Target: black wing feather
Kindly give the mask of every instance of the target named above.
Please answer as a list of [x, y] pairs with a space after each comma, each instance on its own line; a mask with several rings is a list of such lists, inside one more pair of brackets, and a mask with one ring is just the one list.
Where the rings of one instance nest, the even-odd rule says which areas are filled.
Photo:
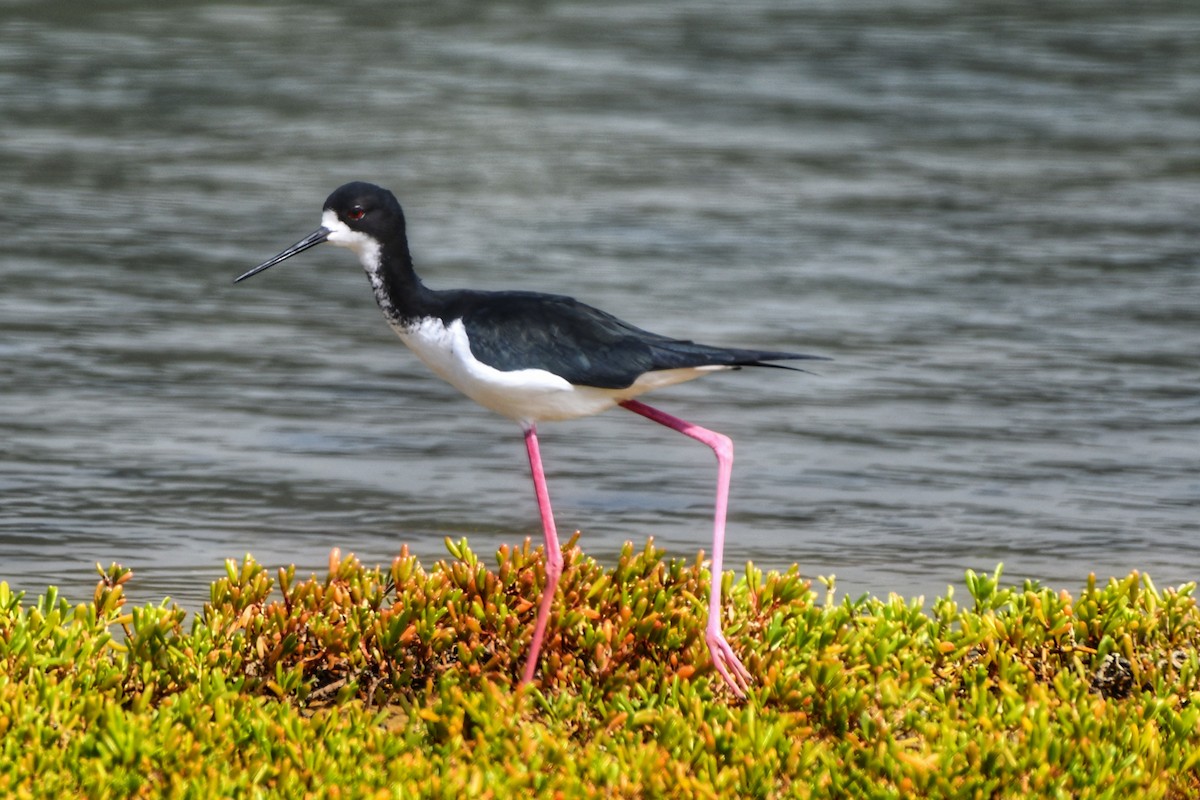
[[445, 306], [444, 321], [461, 318], [468, 334], [472, 353], [477, 359], [500, 370], [542, 369], [559, 375], [572, 384], [612, 389], [627, 388], [643, 374], [651, 371], [712, 365], [731, 366], [773, 366], [761, 362], [820, 358], [794, 353], [713, 347], [662, 336], [633, 326], [607, 313], [566, 296], [521, 292], [461, 292]]

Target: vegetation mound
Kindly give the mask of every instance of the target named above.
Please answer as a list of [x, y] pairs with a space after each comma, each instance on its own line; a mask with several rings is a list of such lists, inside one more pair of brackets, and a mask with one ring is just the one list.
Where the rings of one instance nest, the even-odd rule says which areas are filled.
[[961, 607], [950, 592], [927, 609], [922, 599], [835, 598], [831, 584], [820, 597], [796, 570], [765, 574], [749, 564], [741, 580], [726, 574], [726, 633], [755, 679], [748, 700], [737, 700], [713, 672], [703, 637], [707, 574], [702, 561], [669, 560], [649, 542], [639, 551], [628, 544], [611, 570], [584, 556], [571, 540], [535, 684], [517, 686], [544, 573], [540, 550], [502, 548], [490, 569], [463, 542], [447, 542], [450, 556], [427, 571], [405, 551], [385, 570], [332, 553], [327, 576], [298, 580], [292, 568], [272, 576], [251, 558], [230, 563], [187, 630], [187, 613], [169, 602], [126, 610], [122, 588], [132, 575], [117, 564], [103, 571], [92, 602], [72, 606], [51, 588], [32, 605], [0, 583], [0, 797], [576, 797], [1200, 797], [1200, 621], [1191, 584], [1163, 591], [1137, 572], [1099, 587], [1093, 577], [1078, 598], [1033, 583], [1004, 587], [999, 575], [966, 575], [970, 599]]

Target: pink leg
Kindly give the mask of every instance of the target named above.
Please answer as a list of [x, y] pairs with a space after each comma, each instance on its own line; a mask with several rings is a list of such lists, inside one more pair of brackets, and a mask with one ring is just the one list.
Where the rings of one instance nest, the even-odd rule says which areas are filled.
[[701, 427], [677, 418], [635, 400], [627, 400], [620, 403], [625, 408], [682, 433], [707, 445], [714, 451], [718, 464], [718, 471], [711, 569], [711, 584], [708, 621], [706, 629], [706, 639], [714, 665], [727, 684], [738, 697], [744, 697], [751, 677], [724, 637], [721, 624], [721, 595], [722, 565], [726, 517], [732, 466], [733, 449], [731, 440], [722, 434]]
[[543, 522], [546, 566], [546, 582], [540, 604], [533, 637], [523, 672], [522, 682], [529, 683], [533, 678], [552, 603], [563, 567], [563, 561], [545, 480], [535, 426], [529, 423], [525, 428], [525, 438], [540, 514]]

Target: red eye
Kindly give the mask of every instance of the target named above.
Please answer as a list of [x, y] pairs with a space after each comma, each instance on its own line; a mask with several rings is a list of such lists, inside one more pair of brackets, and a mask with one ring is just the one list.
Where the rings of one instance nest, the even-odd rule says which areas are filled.
[[357, 206], [349, 210], [347, 217], [351, 220], [357, 221], [362, 219], [366, 213], [364, 208]]

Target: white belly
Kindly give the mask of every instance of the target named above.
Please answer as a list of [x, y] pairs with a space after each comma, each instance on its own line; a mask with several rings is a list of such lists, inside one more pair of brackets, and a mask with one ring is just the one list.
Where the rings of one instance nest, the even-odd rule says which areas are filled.
[[441, 320], [431, 319], [412, 327], [392, 326], [400, 338], [433, 372], [482, 406], [523, 423], [569, 419], [596, 414], [652, 389], [687, 381], [721, 367], [703, 367], [660, 371], [645, 374], [631, 386], [623, 389], [607, 389], [573, 385], [561, 377], [540, 369], [502, 371], [478, 361], [470, 351], [465, 328], [460, 319], [445, 325]]

